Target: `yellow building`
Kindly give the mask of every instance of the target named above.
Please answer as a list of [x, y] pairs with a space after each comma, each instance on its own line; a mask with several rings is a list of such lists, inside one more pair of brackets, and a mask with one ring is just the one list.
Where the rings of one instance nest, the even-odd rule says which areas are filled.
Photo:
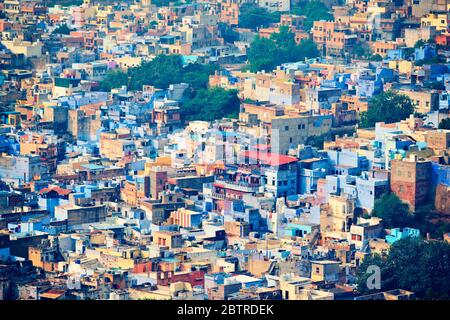
[[334, 294], [332, 293], [314, 289], [311, 285], [311, 279], [307, 278], [300, 277], [296, 277], [282, 276], [279, 283], [279, 287], [281, 291], [284, 300], [334, 300]]
[[16, 54], [22, 54], [27, 58], [36, 57], [38, 58], [42, 56], [42, 53], [43, 43], [38, 40], [39, 41], [33, 42], [27, 41], [23, 41], [17, 38], [11, 41], [1, 41], [2, 44], [13, 53]]
[[170, 168], [172, 164], [171, 157], [169, 156], [164, 156], [160, 157], [157, 157], [154, 162], [146, 162], [145, 165], [144, 171], [144, 175], [149, 176], [151, 172], [154, 168], [158, 168], [158, 167], [162, 168], [166, 167]]
[[346, 234], [349, 230], [354, 217], [355, 201], [354, 199], [347, 195], [338, 196], [330, 195], [328, 199], [328, 203], [321, 208], [320, 221], [320, 228], [324, 241], [333, 240], [346, 239]]
[[450, 13], [448, 12], [438, 12], [434, 13], [430, 13], [421, 18], [421, 26], [424, 27], [428, 27], [432, 26], [436, 27], [437, 32], [438, 31], [446, 31], [448, 27], [449, 23], [449, 17]]

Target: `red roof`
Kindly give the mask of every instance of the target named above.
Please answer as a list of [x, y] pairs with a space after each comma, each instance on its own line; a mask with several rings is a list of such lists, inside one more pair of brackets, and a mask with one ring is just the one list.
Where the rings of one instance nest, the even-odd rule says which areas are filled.
[[263, 152], [253, 151], [246, 151], [245, 154], [244, 154], [246, 158], [257, 160], [262, 164], [263, 164], [271, 166], [280, 166], [285, 164], [292, 163], [297, 161], [299, 160], [295, 157], [280, 154]]
[[49, 193], [49, 192], [53, 191], [57, 192], [61, 197], [61, 195], [66, 196], [72, 192], [71, 190], [65, 189], [58, 187], [47, 187], [49, 188], [45, 188], [41, 189], [39, 193], [42, 195], [43, 194]]

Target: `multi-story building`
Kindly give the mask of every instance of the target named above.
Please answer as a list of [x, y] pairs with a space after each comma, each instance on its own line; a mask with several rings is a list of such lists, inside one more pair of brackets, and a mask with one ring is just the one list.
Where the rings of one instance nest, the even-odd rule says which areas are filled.
[[329, 21], [315, 21], [312, 30], [313, 40], [321, 51], [330, 56], [344, 56], [352, 53], [358, 39], [357, 34], [353, 33], [352, 30], [345, 25], [341, 23]]
[[239, 21], [239, 1], [237, 0], [220, 0], [222, 1], [218, 1], [219, 20], [222, 22], [226, 23], [231, 26], [237, 26]]
[[415, 111], [422, 114], [426, 114], [439, 109], [439, 93], [436, 91], [428, 91], [406, 90], [402, 90], [398, 92], [405, 95], [410, 98], [415, 107]]
[[100, 135], [100, 142], [99, 140], [100, 148], [100, 154], [101, 154], [108, 158], [117, 160], [121, 159], [125, 156], [133, 155], [136, 150], [136, 146], [134, 141], [130, 140], [128, 135], [123, 136], [119, 133], [115, 132], [102, 132]]
[[320, 229], [322, 234], [322, 238], [324, 241], [337, 240], [341, 240], [346, 238], [346, 233], [350, 231], [350, 228], [353, 223], [355, 206], [355, 201], [351, 196], [347, 195], [336, 196], [332, 195], [328, 199], [328, 203], [323, 205], [321, 208], [320, 219]]
[[266, 9], [270, 12], [286, 12], [290, 10], [290, 6], [291, 2], [288, 0], [259, 0], [257, 1], [259, 6]]
[[47, 172], [47, 167], [43, 165], [39, 156], [37, 155], [25, 155], [21, 156], [1, 155], [0, 158], [0, 176], [5, 179], [9, 179], [16, 180], [20, 182], [29, 182], [36, 178], [43, 177]]
[[450, 130], [444, 130], [441, 129], [433, 131], [431, 130], [427, 132], [426, 140], [428, 147], [432, 149], [437, 153], [442, 153], [446, 151], [450, 148]]
[[391, 160], [391, 174], [390, 185], [391, 189], [399, 198], [410, 206], [411, 210], [415, 210], [419, 206], [428, 204], [430, 200], [431, 180], [431, 162], [428, 160], [423, 160], [412, 154], [409, 158], [402, 160]]
[[77, 225], [88, 223], [93, 223], [98, 222], [105, 221], [107, 215], [107, 211], [105, 205], [97, 205], [83, 204], [81, 205], [71, 204], [64, 205], [55, 207], [55, 218], [59, 221], [67, 221], [67, 225], [70, 227]]
[[318, 115], [314, 116], [284, 116], [274, 117], [271, 121], [271, 132], [270, 139], [271, 151], [274, 153], [283, 154], [287, 154], [290, 148], [295, 147], [300, 144], [305, 144], [310, 137], [316, 137], [325, 136], [331, 132], [333, 117], [328, 115], [322, 116]]
[[57, 137], [48, 135], [33, 134], [31, 135], [25, 135], [21, 136], [20, 141], [20, 151], [21, 155], [37, 155], [40, 157], [42, 164], [47, 166], [49, 172], [54, 172], [56, 168], [58, 152], [58, 144]]
[[258, 164], [261, 168], [261, 175], [264, 175], [265, 179], [264, 187], [265, 191], [271, 193], [276, 197], [286, 196], [296, 194], [298, 189], [298, 161], [296, 157], [287, 156], [282, 154], [270, 153], [254, 151], [246, 151], [244, 156], [245, 158], [245, 163], [251, 164]]
[[93, 111], [76, 109], [74, 110], [69, 110], [68, 131], [75, 139], [83, 141], [94, 141], [98, 140], [99, 130], [100, 132], [101, 124], [100, 111]]
[[[435, 27], [437, 31], [448, 31], [450, 19], [450, 14], [448, 11], [445, 11], [441, 12], [432, 12], [426, 15], [421, 18], [421, 26], [424, 27]], [[444, 9], [448, 10], [448, 8]]]

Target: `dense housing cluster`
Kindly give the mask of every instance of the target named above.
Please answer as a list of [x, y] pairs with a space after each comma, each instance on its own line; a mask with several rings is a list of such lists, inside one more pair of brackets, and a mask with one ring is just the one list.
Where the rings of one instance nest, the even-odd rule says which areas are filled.
[[256, 300], [270, 299], [302, 300], [450, 298], [450, 161], [450, 0], [141, 0], [105, 1], [4, 0], [0, 4], [0, 299], [83, 299], [134, 300], [143, 299]]

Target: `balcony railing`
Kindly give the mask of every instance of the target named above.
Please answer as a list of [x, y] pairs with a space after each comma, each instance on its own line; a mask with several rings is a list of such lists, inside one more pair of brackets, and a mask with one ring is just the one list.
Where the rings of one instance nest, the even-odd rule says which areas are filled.
[[215, 182], [218, 183], [222, 184], [224, 188], [240, 191], [245, 192], [257, 192], [259, 188], [260, 184], [251, 184], [243, 182], [237, 182], [227, 181], [219, 179], [216, 179]]

